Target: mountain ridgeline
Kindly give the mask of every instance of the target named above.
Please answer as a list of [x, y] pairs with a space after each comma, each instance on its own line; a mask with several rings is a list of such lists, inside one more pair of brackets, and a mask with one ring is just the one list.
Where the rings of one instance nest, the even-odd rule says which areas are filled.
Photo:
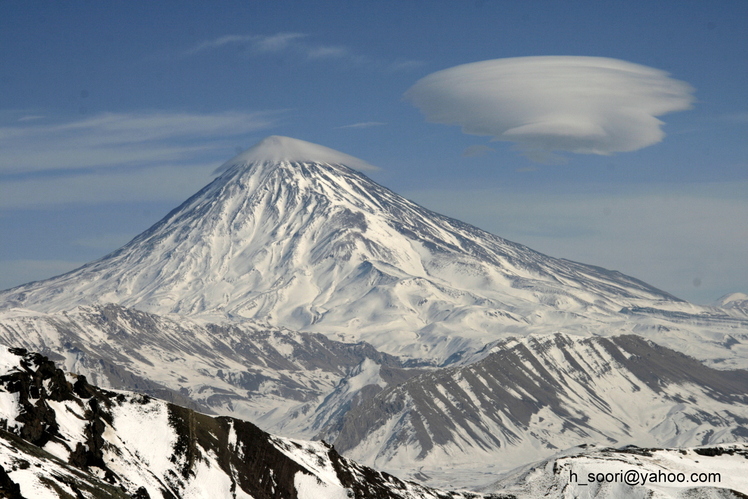
[[465, 499], [482, 497], [477, 494], [444, 492], [400, 480], [345, 459], [326, 443], [286, 439], [267, 434], [251, 423], [226, 417], [212, 417], [136, 393], [107, 391], [89, 384], [84, 376], [63, 373], [46, 357], [20, 349], [9, 349], [3, 346], [0, 350], [0, 406], [5, 410], [0, 416], [0, 497], [15, 499], [52, 497], [135, 498], [187, 499], [192, 498], [293, 499], [302, 498]]

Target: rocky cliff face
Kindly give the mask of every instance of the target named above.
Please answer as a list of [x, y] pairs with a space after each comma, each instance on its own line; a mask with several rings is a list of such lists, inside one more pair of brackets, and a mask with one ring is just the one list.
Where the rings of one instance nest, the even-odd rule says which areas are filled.
[[89, 384], [83, 376], [62, 373], [47, 357], [4, 347], [0, 351], [0, 493], [9, 498], [73, 497], [116, 498], [274, 498], [337, 497], [376, 498], [477, 498], [479, 494], [442, 492], [402, 480], [357, 464], [340, 456], [333, 447], [324, 443], [286, 439], [269, 435], [250, 423], [227, 417], [212, 417], [140, 394], [103, 390]]

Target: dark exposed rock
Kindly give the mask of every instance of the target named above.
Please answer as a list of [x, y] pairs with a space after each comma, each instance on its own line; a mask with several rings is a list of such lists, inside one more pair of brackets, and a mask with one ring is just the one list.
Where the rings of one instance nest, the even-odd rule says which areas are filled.
[[[257, 499], [298, 499], [297, 478], [299, 473], [315, 477], [315, 469], [289, 456], [300, 455], [324, 467], [329, 462], [341, 482], [349, 491], [350, 497], [361, 498], [401, 499], [418, 497], [441, 498], [461, 498], [482, 497], [475, 494], [442, 492], [400, 480], [390, 475], [354, 463], [340, 456], [333, 447], [326, 444], [306, 444], [274, 437], [251, 423], [228, 417], [214, 417], [166, 402], [169, 428], [177, 434], [169, 458], [174, 467], [158, 478], [162, 484], [160, 495], [166, 499], [180, 499], [180, 494], [197, 475], [197, 468], [206, 463], [209, 455], [229, 480], [233, 491], [241, 490]], [[112, 448], [113, 443], [104, 436], [116, 431], [112, 411], [125, 404], [148, 406], [165, 403], [155, 401], [146, 395], [128, 395], [101, 389], [89, 384], [83, 376], [70, 375], [73, 382], [49, 360], [41, 355], [24, 353], [18, 369], [0, 377], [0, 389], [11, 390], [26, 402], [51, 400], [66, 401], [81, 408], [85, 423], [82, 440], [71, 442], [65, 440], [59, 433], [54, 410], [48, 405], [35, 406], [20, 415], [17, 420], [22, 426], [12, 426], [12, 432], [0, 430], [0, 439], [12, 440], [14, 448], [38, 459], [52, 463], [60, 470], [41, 475], [38, 479], [60, 497], [131, 498], [150, 499], [151, 495], [145, 487], [132, 487], [132, 477], [120, 477], [107, 466], [106, 452], [110, 451], [121, 454], [127, 450]], [[0, 466], [0, 497], [20, 498], [20, 490]], [[67, 463], [45, 452], [41, 447], [52, 439], [65, 446], [71, 447]], [[144, 431], [165, 431], [158, 428], [144, 428]], [[29, 425], [36, 431], [30, 435]]]
[[8, 499], [27, 499], [21, 494], [20, 487], [17, 483], [13, 482], [9, 475], [6, 472], [4, 468], [0, 464], [0, 497]]

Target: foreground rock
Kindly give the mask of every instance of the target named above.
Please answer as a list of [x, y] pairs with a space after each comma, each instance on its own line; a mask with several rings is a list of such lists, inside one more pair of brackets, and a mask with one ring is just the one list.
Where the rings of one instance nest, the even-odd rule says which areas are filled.
[[476, 498], [477, 494], [438, 491], [362, 466], [342, 457], [329, 444], [274, 437], [248, 422], [226, 417], [212, 417], [140, 394], [102, 390], [86, 382], [85, 377], [63, 373], [48, 358], [19, 349], [1, 348], [0, 353], [0, 496], [11, 498], [79, 497], [94, 498], [274, 498]]

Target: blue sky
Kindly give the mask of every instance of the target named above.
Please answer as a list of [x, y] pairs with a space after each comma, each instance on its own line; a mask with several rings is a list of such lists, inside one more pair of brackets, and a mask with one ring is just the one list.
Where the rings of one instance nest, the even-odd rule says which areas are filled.
[[[727, 292], [748, 292], [748, 10], [743, 0], [704, 2], [513, 1], [241, 2], [26, 2], [0, 1], [0, 289], [55, 275], [99, 257], [127, 242], [209, 181], [216, 166], [268, 135], [287, 135], [343, 151], [380, 167], [371, 178], [417, 202], [548, 254], [620, 270], [695, 303], [709, 303]], [[445, 69], [480, 61], [535, 56], [578, 56], [613, 59], [651, 68], [691, 87], [691, 102], [683, 110], [657, 115], [665, 138], [627, 153], [583, 154], [564, 148], [550, 159], [527, 153], [524, 142], [492, 141], [492, 136], [463, 133], [464, 123], [441, 124], [404, 95], [422, 78]], [[504, 104], [530, 107], [537, 99], [530, 93]], [[567, 103], [569, 109], [606, 107], [606, 101]], [[499, 103], [491, 116], [501, 117], [509, 111]]]

